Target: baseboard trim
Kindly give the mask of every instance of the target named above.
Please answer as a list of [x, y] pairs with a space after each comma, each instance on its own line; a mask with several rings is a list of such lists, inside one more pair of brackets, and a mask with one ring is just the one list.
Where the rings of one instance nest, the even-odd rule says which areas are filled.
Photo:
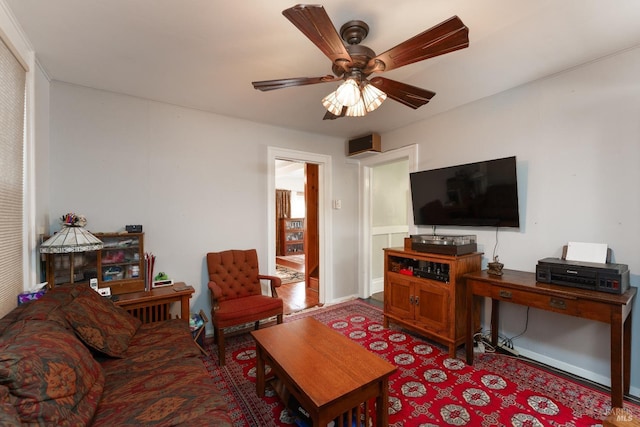
[[385, 291], [384, 290], [384, 278], [378, 278], [372, 280], [371, 285], [370, 294], [372, 294]]
[[[605, 388], [610, 389], [611, 383], [610, 377], [606, 376], [584, 369], [575, 366], [530, 350], [519, 347], [517, 349], [521, 356], [531, 360], [542, 364], [554, 369], [560, 370], [592, 382]], [[631, 386], [629, 394], [636, 399], [640, 399], [640, 388]]]

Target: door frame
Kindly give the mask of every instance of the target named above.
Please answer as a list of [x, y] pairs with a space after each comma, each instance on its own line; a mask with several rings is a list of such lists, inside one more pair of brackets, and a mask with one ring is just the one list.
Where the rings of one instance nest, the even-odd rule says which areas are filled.
[[333, 275], [332, 239], [331, 190], [331, 181], [332, 173], [331, 156], [276, 147], [267, 146], [267, 162], [268, 166], [267, 181], [268, 202], [267, 207], [267, 237], [268, 271], [274, 275], [276, 271], [276, 260], [275, 194], [275, 160], [284, 160], [317, 164], [319, 168], [319, 187], [318, 191], [319, 213], [319, 252], [320, 256], [319, 265], [319, 303], [324, 304], [326, 300], [332, 301], [333, 295], [331, 286]]
[[[361, 298], [369, 298], [371, 290], [371, 263], [372, 247], [371, 243], [372, 225], [372, 170], [374, 166], [380, 165], [404, 159], [408, 159], [408, 169], [409, 173], [414, 172], [418, 170], [418, 144], [414, 144], [388, 151], [367, 158], [360, 161], [359, 174], [359, 186], [360, 224], [359, 275], [361, 279], [358, 284], [358, 293]], [[411, 206], [407, 206], [409, 233], [413, 235], [416, 231], [416, 227], [413, 223]]]

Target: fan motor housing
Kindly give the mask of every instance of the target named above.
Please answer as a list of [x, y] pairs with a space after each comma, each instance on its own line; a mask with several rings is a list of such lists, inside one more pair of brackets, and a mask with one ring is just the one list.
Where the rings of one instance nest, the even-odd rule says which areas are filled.
[[358, 44], [367, 37], [369, 30], [369, 26], [363, 21], [357, 20], [347, 21], [341, 28], [340, 31], [341, 38], [346, 42], [351, 45]]

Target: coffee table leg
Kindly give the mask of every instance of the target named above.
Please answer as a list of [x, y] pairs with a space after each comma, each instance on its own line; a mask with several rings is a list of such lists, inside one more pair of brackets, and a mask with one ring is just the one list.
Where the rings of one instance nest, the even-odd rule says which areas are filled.
[[265, 363], [260, 346], [256, 346], [256, 389], [258, 397], [264, 397], [265, 393]]
[[387, 427], [388, 425], [388, 377], [384, 377], [381, 381], [380, 388], [381, 386], [381, 392], [376, 399], [376, 425], [379, 427]]

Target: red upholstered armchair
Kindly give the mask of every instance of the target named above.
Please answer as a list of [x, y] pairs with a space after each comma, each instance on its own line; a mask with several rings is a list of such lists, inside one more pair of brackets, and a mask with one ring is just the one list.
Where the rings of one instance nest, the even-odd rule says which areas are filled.
[[[277, 316], [277, 323], [283, 323], [283, 300], [277, 297], [276, 288], [281, 285], [281, 279], [274, 276], [259, 275], [257, 251], [253, 249], [249, 250], [231, 250], [207, 254], [207, 263], [209, 278], [208, 286], [210, 291], [212, 307], [211, 311], [214, 330], [214, 341], [218, 346], [219, 365], [223, 366], [225, 362], [224, 328], [255, 322], [255, 329], [258, 329], [260, 320]], [[272, 296], [262, 295], [260, 279], [269, 280]]]

